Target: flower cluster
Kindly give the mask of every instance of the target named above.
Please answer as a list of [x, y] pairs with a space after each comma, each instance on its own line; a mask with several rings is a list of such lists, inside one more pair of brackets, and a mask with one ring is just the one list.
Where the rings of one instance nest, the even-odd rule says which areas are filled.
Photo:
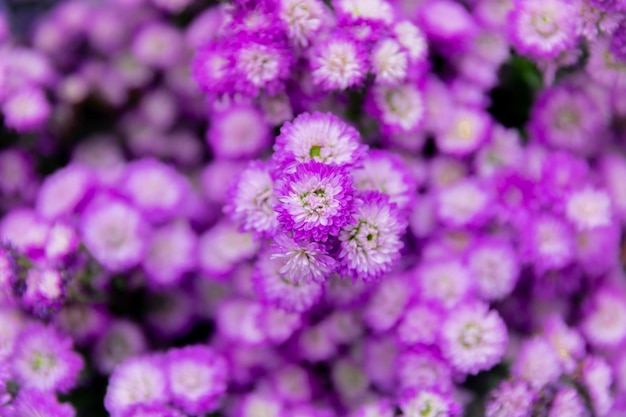
[[491, 417], [618, 417], [626, 414], [626, 186], [626, 100], [626, 6], [618, 0], [212, 0], [64, 0], [22, 22], [13, 1], [0, 9], [0, 417], [194, 417], [454, 417], [480, 415]]

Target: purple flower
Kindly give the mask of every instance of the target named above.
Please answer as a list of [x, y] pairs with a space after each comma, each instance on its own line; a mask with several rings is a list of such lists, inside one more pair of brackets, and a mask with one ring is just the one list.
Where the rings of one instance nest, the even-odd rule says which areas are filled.
[[357, 208], [355, 214], [356, 224], [350, 224], [342, 229], [339, 236], [341, 242], [339, 256], [343, 266], [349, 274], [366, 281], [377, 278], [389, 271], [400, 256], [399, 252], [403, 245], [401, 237], [405, 230], [406, 226], [395, 205], [390, 203], [389, 197], [378, 192], [364, 192], [358, 196]]
[[48, 417], [75, 417], [75, 411], [70, 404], [63, 404], [59, 402], [54, 394], [50, 392], [27, 389], [21, 389], [14, 401], [4, 409], [8, 412], [7, 417], [20, 417], [44, 415]]
[[186, 413], [195, 415], [208, 413], [212, 411], [218, 406], [221, 396], [225, 393], [227, 380], [227, 365], [225, 360], [209, 347], [200, 345], [192, 345], [182, 348], [172, 349], [167, 352], [167, 374], [173, 404], [179, 407]]
[[278, 220], [286, 230], [293, 230], [295, 239], [313, 239], [317, 241], [325, 241], [331, 236], [337, 236], [340, 229], [352, 222], [353, 202], [352, 179], [346, 167], [331, 166], [314, 161], [296, 166], [295, 173], [288, 175], [278, 184], [277, 197], [279, 203], [275, 208], [278, 214]]
[[4, 116], [4, 121], [7, 127], [14, 129], [19, 132], [26, 132], [36, 130], [43, 128], [52, 111], [51, 107], [41, 89], [34, 87], [25, 87], [7, 97], [2, 103], [1, 109]]
[[322, 1], [318, 0], [279, 0], [280, 7], [279, 16], [286, 30], [287, 35], [292, 43], [301, 47], [307, 47], [325, 24], [326, 15], [328, 11]]
[[428, 390], [410, 390], [404, 394], [400, 406], [405, 416], [410, 417], [421, 417], [419, 416], [432, 417], [439, 416], [454, 417], [458, 415], [460, 411], [460, 407], [454, 400], [451, 395]]
[[486, 417], [530, 417], [533, 409], [533, 404], [535, 397], [533, 393], [523, 381], [517, 381], [506, 381], [500, 384], [495, 390], [491, 392], [486, 409]]
[[297, 240], [285, 234], [279, 234], [274, 237], [274, 242], [271, 246], [271, 252], [270, 259], [279, 261], [282, 265], [279, 271], [285, 278], [293, 283], [308, 282], [312, 281], [317, 282], [323, 282], [337, 269], [338, 265], [337, 261], [328, 254], [326, 247], [319, 243], [302, 240]]
[[316, 44], [312, 51], [311, 66], [313, 81], [316, 85], [327, 91], [332, 90], [343, 90], [360, 84], [364, 79], [367, 72], [366, 55], [362, 48], [361, 44], [355, 40], [340, 33], [332, 34], [326, 39]]
[[442, 351], [444, 356], [452, 365], [455, 369], [462, 373], [475, 374], [481, 371], [490, 369], [502, 359], [508, 342], [507, 328], [502, 319], [496, 311], [488, 309], [487, 305], [480, 303], [469, 303], [452, 310], [446, 319], [442, 327]]
[[94, 180], [90, 171], [81, 166], [75, 165], [70, 165], [62, 169], [47, 177], [39, 190], [36, 204], [36, 208], [39, 214], [46, 219], [56, 219], [74, 214], [76, 209], [83, 203], [88, 196], [94, 185]]
[[367, 325], [376, 332], [381, 333], [391, 329], [400, 319], [403, 314], [408, 303], [411, 295], [409, 284], [403, 276], [397, 276], [391, 275], [381, 282], [374, 292], [363, 312], [364, 320]]
[[181, 59], [182, 55], [184, 40], [181, 33], [174, 27], [163, 22], [156, 21], [152, 21], [139, 30], [132, 42], [131, 48], [134, 56], [138, 58], [140, 62], [156, 68], [168, 69], [172, 67]]
[[79, 373], [83, 366], [83, 361], [81, 356], [72, 350], [72, 340], [68, 337], [61, 334], [52, 327], [46, 327], [40, 324], [33, 323], [24, 327], [17, 340], [14, 353], [10, 361], [14, 375], [22, 387], [43, 391], [52, 391], [67, 392], [75, 385]]

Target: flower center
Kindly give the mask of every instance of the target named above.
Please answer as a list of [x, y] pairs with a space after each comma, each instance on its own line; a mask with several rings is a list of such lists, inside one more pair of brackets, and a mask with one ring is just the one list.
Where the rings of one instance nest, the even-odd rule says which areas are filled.
[[482, 330], [476, 323], [470, 323], [465, 326], [464, 331], [463, 331], [459, 340], [462, 345], [467, 348], [472, 348], [477, 346], [481, 342], [482, 336]]
[[544, 14], [533, 16], [532, 23], [533, 26], [542, 37], [547, 38], [553, 36], [559, 29], [558, 25], [550, 15]]

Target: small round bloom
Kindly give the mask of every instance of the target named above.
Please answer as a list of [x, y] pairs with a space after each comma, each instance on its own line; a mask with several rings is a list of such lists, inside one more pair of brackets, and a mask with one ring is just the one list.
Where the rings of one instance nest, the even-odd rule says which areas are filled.
[[227, 276], [235, 267], [240, 262], [246, 259], [252, 258], [257, 252], [259, 245], [253, 238], [251, 234], [240, 232], [235, 225], [228, 222], [220, 222], [200, 236], [198, 244], [198, 248], [199, 264], [202, 270], [207, 273], [210, 277], [219, 278]]
[[157, 286], [170, 286], [175, 285], [181, 281], [185, 273], [193, 270], [197, 263], [197, 236], [188, 223], [182, 219], [167, 224], [153, 231], [147, 244], [146, 254], [143, 259], [142, 264], [148, 278], [148, 283]]
[[428, 390], [411, 390], [404, 395], [400, 405], [404, 416], [409, 417], [452, 417], [458, 414], [459, 408], [450, 395]]
[[444, 224], [456, 227], [465, 226], [482, 222], [489, 217], [490, 204], [491, 196], [488, 189], [479, 182], [473, 179], [466, 179], [454, 184], [439, 191], [437, 198], [438, 210], [438, 217]]
[[273, 259], [269, 254], [261, 255], [257, 261], [255, 271], [252, 278], [254, 287], [261, 300], [266, 301], [275, 306], [292, 312], [303, 312], [308, 310], [320, 300], [323, 292], [323, 287], [319, 282], [294, 279], [284, 275], [281, 271], [285, 266], [283, 261], [279, 259]]
[[566, 215], [569, 220], [580, 229], [588, 229], [610, 225], [612, 220], [611, 205], [611, 200], [607, 192], [603, 190], [596, 190], [589, 188], [574, 191], [569, 197], [566, 204]]
[[150, 66], [157, 68], [167, 69], [172, 67], [180, 60], [183, 50], [184, 39], [179, 31], [173, 26], [163, 22], [151, 21], [152, 22], [139, 30], [132, 42], [131, 48], [135, 56], [142, 62]]
[[261, 89], [274, 93], [280, 90], [284, 81], [290, 75], [291, 56], [283, 43], [262, 38], [250, 38], [242, 34], [237, 47], [233, 52], [234, 68], [234, 81], [236, 89], [246, 94], [256, 96]]
[[552, 315], [545, 319], [543, 328], [545, 337], [551, 344], [559, 356], [559, 360], [562, 366], [564, 371], [569, 373], [574, 372], [578, 362], [584, 355], [586, 350], [585, 341], [580, 333], [575, 329], [569, 328], [560, 316], [556, 315]]
[[442, 328], [442, 353], [455, 369], [464, 373], [475, 374], [481, 371], [489, 369], [498, 363], [504, 355], [508, 340], [507, 331], [505, 324], [496, 311], [488, 309], [487, 305], [480, 303], [467, 304], [451, 311]]
[[374, 86], [372, 90], [372, 100], [375, 113], [380, 115], [380, 120], [385, 128], [393, 132], [407, 132], [412, 131], [418, 128], [424, 119], [426, 110], [423, 96], [416, 83], [404, 83], [395, 86], [379, 85]]
[[72, 214], [88, 195], [93, 186], [93, 178], [89, 170], [77, 165], [71, 165], [57, 171], [45, 179], [39, 191], [36, 204], [36, 208], [39, 214], [46, 219], [54, 219]]
[[105, 330], [101, 334], [94, 345], [93, 354], [95, 366], [102, 373], [106, 375], [111, 374], [118, 365], [127, 359], [143, 353], [147, 350], [147, 340], [140, 326], [133, 322], [123, 319], [119, 319], [111, 322]]
[[289, 172], [295, 170], [295, 164], [316, 161], [330, 165], [354, 165], [359, 162], [365, 150], [365, 146], [360, 143], [359, 133], [352, 127], [331, 113], [302, 113], [291, 122], [287, 122], [281, 127], [280, 135], [276, 138], [275, 151], [275, 157], [284, 164]]
[[468, 46], [471, 40], [475, 36], [476, 25], [470, 13], [460, 4], [450, 0], [432, 0], [427, 2], [420, 8], [419, 17], [422, 28], [431, 40], [445, 48], [455, 51], [461, 50]]
[[14, 375], [22, 387], [43, 391], [52, 391], [67, 392], [73, 387], [77, 380], [79, 372], [83, 366], [83, 361], [81, 356], [72, 350], [72, 339], [61, 334], [52, 327], [46, 327], [37, 323], [25, 326], [17, 340], [13, 356], [10, 360]]
[[112, 271], [119, 271], [126, 270], [135, 266], [140, 262], [144, 254], [147, 226], [141, 214], [131, 206], [119, 199], [104, 197], [103, 199], [90, 204], [83, 216], [81, 228], [81, 234], [83, 242], [93, 257], [106, 268]]
[[350, 359], [342, 358], [337, 360], [332, 364], [331, 375], [333, 386], [337, 394], [345, 401], [356, 401], [362, 399], [366, 394], [370, 382], [362, 367]]
[[299, 241], [285, 234], [280, 234], [274, 237], [274, 243], [271, 247], [271, 252], [270, 259], [281, 261], [282, 266], [278, 271], [287, 279], [294, 283], [315, 281], [316, 282], [324, 282], [337, 268], [337, 261], [327, 253], [327, 249], [321, 244], [305, 240]]
[[453, 371], [449, 362], [445, 360], [436, 348], [428, 348], [419, 346], [401, 353], [397, 358], [397, 363], [392, 365], [397, 371], [398, 382], [401, 389], [434, 390], [441, 392], [450, 392], [454, 386], [452, 377]]
[[612, 370], [605, 360], [596, 356], [589, 356], [582, 362], [582, 381], [589, 394], [591, 405], [596, 415], [607, 415], [613, 402], [613, 396], [611, 392], [611, 388], [613, 381]]
[[277, 213], [274, 208], [278, 202], [274, 189], [274, 181], [270, 173], [270, 167], [266, 164], [254, 161], [240, 174], [229, 193], [229, 200], [224, 211], [236, 222], [241, 225], [242, 230], [246, 232], [254, 232], [258, 234], [273, 234], [278, 227]]
[[409, 283], [401, 276], [389, 276], [379, 284], [369, 301], [363, 313], [365, 323], [376, 332], [382, 333], [392, 328], [401, 318], [409, 301], [411, 294], [409, 287]]
[[541, 270], [564, 267], [573, 259], [574, 253], [574, 238], [570, 226], [561, 218], [548, 214], [540, 214], [530, 219], [530, 223], [523, 233], [522, 238], [523, 244], [531, 261]]
[[214, 154], [219, 158], [238, 160], [256, 156], [270, 145], [269, 127], [258, 109], [250, 105], [241, 104], [232, 106], [214, 113], [211, 125], [207, 133], [207, 140]]
[[1, 107], [4, 118], [4, 122], [7, 127], [14, 129], [19, 132], [28, 132], [43, 127], [51, 113], [51, 107], [41, 89], [33, 87], [26, 87], [8, 96], [2, 103]]
[[551, 344], [542, 336], [536, 336], [524, 342], [514, 364], [513, 371], [513, 375], [522, 380], [528, 383], [533, 390], [538, 391], [550, 383], [556, 381], [561, 374], [562, 370], [558, 355]]
[[520, 266], [515, 252], [511, 246], [505, 242], [495, 241], [486, 241], [471, 250], [468, 259], [468, 267], [473, 276], [478, 292], [483, 299], [487, 301], [501, 300], [510, 294], [515, 287], [520, 270]]
[[6, 417], [35, 417], [39, 416], [54, 417], [74, 417], [76, 413], [71, 404], [60, 403], [52, 392], [29, 389], [21, 389], [19, 393], [10, 406], [3, 406], [3, 410], [7, 412]]
[[438, 147], [442, 152], [460, 156], [470, 154], [476, 151], [488, 138], [491, 132], [491, 121], [489, 116], [483, 111], [466, 107], [460, 107], [455, 110], [447, 128], [437, 136], [436, 142]]
[[49, 226], [47, 222], [43, 221], [34, 210], [24, 208], [13, 210], [4, 215], [0, 222], [0, 240], [11, 243], [12, 246], [20, 252], [28, 254], [32, 252], [37, 253], [41, 251], [45, 246], [49, 230]]
[[50, 227], [45, 248], [45, 255], [48, 260], [53, 261], [63, 260], [75, 252], [78, 247], [79, 241], [77, 231], [72, 227], [64, 223], [56, 223]]
[[581, 330], [590, 344], [600, 347], [617, 347], [626, 337], [626, 304], [623, 293], [606, 288], [603, 288], [595, 294], [590, 303], [590, 308], [583, 320]]
[[127, 166], [126, 171], [120, 181], [120, 188], [143, 213], [153, 222], [162, 222], [171, 218], [181, 210], [186, 195], [187, 187], [186, 179], [171, 166], [152, 159], [142, 159], [131, 163]]
[[339, 255], [341, 261], [348, 273], [366, 281], [377, 278], [389, 271], [400, 256], [399, 252], [403, 246], [401, 237], [405, 230], [406, 225], [395, 205], [390, 203], [389, 197], [378, 192], [367, 191], [359, 195], [359, 202], [355, 214], [356, 224], [351, 224], [343, 228], [339, 237], [341, 244]]
[[586, 67], [586, 72], [592, 80], [596, 81], [600, 85], [612, 90], [616, 90], [620, 91], [626, 88], [626, 62], [623, 62], [610, 51], [609, 43], [607, 39], [601, 38], [589, 45], [589, 56]]
[[433, 345], [438, 341], [440, 329], [443, 323], [444, 315], [436, 306], [425, 303], [420, 303], [408, 308], [405, 312], [397, 329], [398, 338], [401, 343], [408, 346], [418, 345]]
[[405, 80], [408, 70], [408, 59], [407, 54], [402, 48], [401, 44], [392, 38], [388, 38], [380, 41], [374, 48], [370, 57], [372, 67], [372, 71], [376, 77], [376, 82], [382, 84], [395, 85]]
[[575, 388], [571, 387], [565, 387], [557, 392], [552, 402], [548, 416], [551, 417], [583, 417], [587, 415], [587, 410], [585, 404]]
[[388, 152], [382, 151], [374, 150], [369, 152], [363, 162], [362, 167], [355, 169], [352, 173], [354, 177], [354, 187], [359, 191], [377, 191], [389, 196], [391, 203], [397, 205], [398, 209], [403, 210], [407, 210], [414, 199], [416, 188], [416, 182], [408, 168], [399, 156]]
[[408, 20], [404, 20], [395, 24], [393, 28], [393, 33], [398, 41], [407, 52], [410, 62], [415, 65], [421, 66], [423, 62], [425, 62], [428, 56], [428, 46], [425, 34], [414, 24]]
[[281, 0], [279, 17], [287, 29], [287, 35], [293, 43], [302, 47], [307, 47], [310, 42], [323, 26], [325, 14], [325, 5], [319, 0]]
[[532, 409], [534, 400], [534, 394], [524, 381], [505, 381], [498, 386], [495, 390], [490, 393], [486, 409], [486, 417], [530, 417], [532, 413]]
[[510, 38], [513, 45], [519, 52], [537, 58], [554, 58], [562, 52], [575, 46], [577, 26], [576, 11], [574, 4], [565, 0], [517, 0], [510, 16]]
[[164, 405], [169, 402], [170, 396], [164, 358], [158, 355], [146, 355], [131, 358], [118, 365], [110, 378], [104, 401], [105, 408], [113, 415], [119, 415], [137, 405]]
[[293, 174], [288, 175], [278, 185], [277, 196], [279, 203], [275, 208], [278, 214], [278, 220], [286, 230], [293, 230], [295, 239], [313, 239], [317, 241], [326, 241], [329, 236], [337, 236], [340, 229], [352, 221], [353, 201], [352, 179], [346, 167], [331, 166], [313, 161], [305, 164], [299, 164]]
[[66, 283], [64, 278], [61, 273], [57, 269], [45, 266], [33, 266], [28, 270], [25, 281], [26, 288], [22, 299], [25, 304], [33, 308], [35, 314], [43, 312], [49, 308], [58, 308], [62, 301], [65, 295], [65, 289]]
[[339, 16], [343, 17], [347, 19], [356, 21], [361, 19], [380, 22], [388, 25], [392, 23], [394, 18], [393, 8], [389, 1], [383, 0], [334, 0], [333, 4]]
[[227, 365], [225, 360], [209, 347], [200, 345], [192, 345], [181, 348], [172, 349], [167, 352], [167, 375], [173, 404], [179, 407], [186, 413], [196, 415], [208, 413], [212, 411], [219, 405], [218, 401], [226, 390], [227, 378]]
[[331, 36], [315, 46], [312, 53], [311, 66], [312, 74], [314, 83], [326, 90], [345, 89], [355, 86], [362, 82], [367, 72], [366, 57], [360, 46], [356, 41], [344, 36]]

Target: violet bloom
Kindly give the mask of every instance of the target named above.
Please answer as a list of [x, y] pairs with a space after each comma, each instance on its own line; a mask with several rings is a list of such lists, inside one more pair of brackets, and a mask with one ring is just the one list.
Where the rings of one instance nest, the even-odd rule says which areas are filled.
[[360, 142], [359, 133], [352, 127], [337, 117], [329, 113], [301, 113], [292, 122], [288, 122], [283, 125], [274, 147], [276, 159], [290, 171], [295, 170], [295, 164], [316, 161], [330, 165], [347, 165], [352, 166], [359, 163], [366, 148]]
[[257, 156], [270, 145], [269, 127], [265, 121], [262, 114], [257, 108], [250, 105], [241, 104], [231, 106], [223, 110], [215, 112], [212, 122], [206, 136], [211, 149], [217, 157], [232, 160], [245, 159]]
[[459, 406], [450, 394], [446, 394], [428, 390], [410, 390], [403, 394], [400, 406], [405, 417], [435, 417], [440, 416], [453, 417], [459, 415]]
[[19, 393], [10, 406], [2, 407], [7, 412], [6, 417], [46, 416], [47, 417], [75, 417], [75, 411], [70, 404], [59, 403], [55, 395], [51, 392], [28, 389], [21, 389]]
[[175, 27], [165, 23], [157, 21], [152, 21], [139, 30], [132, 42], [131, 48], [134, 55], [143, 63], [155, 68], [166, 69], [173, 67], [179, 61], [183, 55], [184, 47], [184, 40], [181, 33]]
[[395, 204], [391, 204], [387, 195], [371, 191], [360, 194], [355, 215], [356, 224], [351, 224], [343, 228], [339, 236], [341, 243], [339, 257], [343, 265], [349, 274], [366, 281], [377, 278], [389, 271], [400, 256], [399, 252], [403, 245], [401, 237], [406, 227]]
[[370, 112], [379, 119], [386, 130], [390, 132], [410, 132], [414, 131], [420, 127], [425, 118], [426, 109], [422, 93], [418, 86], [413, 82], [407, 82], [401, 84], [392, 86], [384, 85], [377, 85], [372, 88], [370, 97], [371, 107]]
[[280, 0], [279, 18], [286, 29], [287, 36], [293, 44], [303, 47], [307, 47], [324, 25], [326, 16], [328, 12], [323, 2], [319, 0]]
[[72, 339], [61, 334], [52, 327], [46, 327], [37, 323], [32, 323], [24, 327], [17, 340], [14, 353], [10, 361], [14, 375], [21, 386], [42, 391], [52, 391], [67, 392], [75, 385], [79, 373], [83, 366], [83, 360], [81, 356], [72, 350]]
[[106, 268], [112, 271], [122, 271], [136, 266], [144, 256], [146, 239], [147, 226], [144, 219], [136, 209], [121, 200], [104, 196], [102, 199], [97, 200], [90, 204], [83, 215], [81, 233], [83, 242], [93, 257]]
[[275, 208], [278, 214], [278, 220], [286, 230], [293, 230], [295, 239], [313, 239], [317, 241], [325, 241], [331, 236], [337, 236], [340, 229], [352, 222], [353, 202], [352, 178], [345, 167], [330, 166], [313, 161], [308, 163], [298, 165], [294, 173], [285, 177], [278, 185], [277, 196], [279, 203]]
[[281, 262], [282, 266], [278, 271], [288, 280], [294, 283], [315, 281], [313, 282], [323, 282], [337, 269], [338, 265], [337, 261], [327, 253], [327, 249], [324, 245], [311, 241], [301, 240], [297, 240], [285, 234], [280, 234], [274, 237], [274, 242], [271, 246], [271, 253], [270, 258]]
[[209, 347], [200, 345], [192, 345], [181, 348], [172, 349], [167, 352], [167, 375], [173, 403], [189, 414], [195, 415], [209, 413], [219, 406], [219, 400], [226, 390], [227, 376], [227, 365], [225, 360]]
[[1, 109], [4, 116], [4, 121], [7, 127], [14, 129], [19, 132], [26, 132], [36, 130], [42, 128], [50, 115], [52, 110], [43, 92], [39, 88], [32, 87], [30, 88], [24, 88], [8, 96], [2, 104]]
[[526, 384], [522, 381], [517, 381], [506, 381], [502, 383], [490, 394], [486, 409], [486, 417], [530, 417], [533, 409], [533, 403], [535, 398], [534, 394]]
[[267, 254], [260, 256], [256, 263], [256, 267], [252, 277], [254, 287], [260, 299], [285, 310], [295, 312], [304, 312], [308, 310], [320, 300], [323, 292], [323, 288], [321, 284], [315, 281], [295, 280], [281, 272], [285, 268], [285, 263], [279, 259], [272, 259], [271, 255]]
[[502, 359], [508, 342], [507, 328], [503, 321], [496, 311], [488, 309], [487, 305], [480, 303], [469, 303], [451, 311], [442, 328], [442, 350], [444, 355], [454, 368], [462, 373], [475, 374], [481, 371], [490, 369]]
[[513, 375], [517, 378], [526, 382], [534, 390], [538, 392], [547, 385], [557, 380], [562, 372], [561, 365], [559, 361], [558, 354], [552, 345], [542, 336], [536, 336], [523, 343], [513, 368]]
[[87, 169], [79, 165], [70, 165], [57, 171], [45, 179], [39, 191], [36, 204], [36, 208], [39, 214], [46, 219], [55, 219], [72, 215], [87, 198], [95, 185], [92, 173]]
[[314, 84], [327, 91], [334, 90], [343, 90], [360, 84], [364, 79], [367, 72], [366, 55], [358, 41], [340, 34], [331, 34], [331, 36], [315, 45], [312, 51], [311, 67]]

